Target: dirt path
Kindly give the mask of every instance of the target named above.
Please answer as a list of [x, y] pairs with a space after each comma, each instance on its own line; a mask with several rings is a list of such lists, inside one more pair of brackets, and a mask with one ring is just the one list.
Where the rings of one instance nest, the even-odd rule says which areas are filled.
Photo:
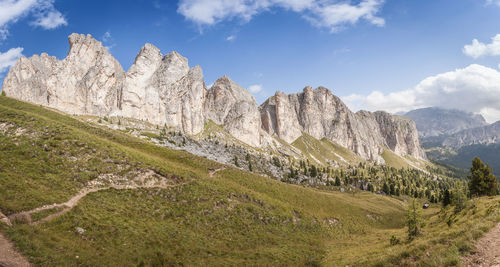
[[499, 223], [476, 242], [476, 253], [472, 254], [469, 256], [463, 259], [463, 266], [474, 266], [489, 267], [493, 266], [496, 267], [500, 267], [500, 223]]
[[22, 267], [31, 266], [27, 259], [23, 257], [20, 253], [16, 251], [12, 243], [8, 240], [0, 233], [0, 267]]
[[213, 178], [214, 176], [217, 172], [225, 170], [227, 167], [225, 166], [221, 166], [223, 167], [220, 167], [216, 169], [209, 169], [209, 174], [210, 178]]
[[[104, 187], [92, 188], [86, 188], [81, 190], [78, 194], [74, 196], [69, 200], [63, 203], [47, 205], [28, 211], [21, 212], [8, 216], [9, 221], [20, 220], [26, 223], [35, 225], [44, 222], [49, 221], [66, 213], [76, 206], [81, 199], [90, 193], [111, 189], [111, 188], [120, 190], [127, 189], [152, 188], [168, 188], [175, 187], [187, 184], [188, 182], [183, 183], [175, 184], [156, 184], [134, 185], [112, 185]], [[57, 208], [61, 210], [37, 221], [33, 222], [31, 218], [31, 215], [38, 212], [51, 209], [55, 209]]]

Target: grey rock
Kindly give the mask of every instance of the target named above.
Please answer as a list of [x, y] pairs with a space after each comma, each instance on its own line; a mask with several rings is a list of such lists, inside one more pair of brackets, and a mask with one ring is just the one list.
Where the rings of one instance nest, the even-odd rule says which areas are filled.
[[420, 159], [425, 159], [425, 153], [421, 149], [415, 124], [411, 120], [398, 116], [393, 116], [384, 112], [373, 113], [365, 111], [355, 113], [351, 112], [341, 100], [324, 87], [319, 87], [314, 90], [310, 87], [305, 87], [302, 93], [286, 95], [278, 92], [262, 104], [260, 108], [263, 129], [270, 134], [274, 134], [289, 143], [301, 136], [303, 132], [319, 139], [325, 138], [351, 150], [363, 158], [382, 163], [381, 156], [384, 146], [401, 156], [408, 155]]
[[235, 138], [251, 146], [271, 149], [282, 154], [297, 154], [293, 147], [288, 148], [281, 142], [277, 142], [275, 136], [290, 144], [304, 133], [319, 139], [325, 138], [351, 150], [363, 158], [382, 163], [381, 154], [385, 146], [399, 155], [425, 159], [425, 155], [420, 147], [415, 124], [411, 120], [381, 112], [372, 113], [364, 111], [354, 113], [337, 97], [324, 87], [313, 89], [307, 86], [302, 93], [288, 95], [278, 92], [259, 107], [251, 93], [225, 76], [217, 80], [208, 91], [205, 86], [202, 69], [198, 66], [190, 68], [186, 58], [175, 52], [163, 56], [158, 48], [150, 44], [143, 45], [133, 64], [126, 73], [118, 62], [101, 43], [89, 35], [71, 34], [69, 38], [70, 49], [67, 57], [62, 60], [43, 54], [28, 58], [22, 57], [10, 71], [4, 81], [3, 90], [11, 97], [58, 109], [70, 114], [128, 117], [175, 129], [191, 136], [197, 135], [204, 130], [205, 123], [211, 120], [220, 125]]
[[236, 138], [252, 146], [261, 146], [260, 134], [261, 124], [259, 109], [255, 99], [252, 94], [231, 80], [226, 75], [217, 80], [214, 84], [208, 91], [204, 107], [207, 120], [211, 120], [217, 124], [222, 125], [224, 129]]

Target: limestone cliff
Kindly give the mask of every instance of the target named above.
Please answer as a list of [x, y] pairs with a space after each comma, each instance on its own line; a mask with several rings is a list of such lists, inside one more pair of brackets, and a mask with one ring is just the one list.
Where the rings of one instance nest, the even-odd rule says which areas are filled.
[[219, 79], [207, 90], [203, 78], [203, 72], [199, 66], [190, 68], [187, 59], [176, 52], [163, 55], [157, 47], [147, 43], [141, 48], [132, 65], [126, 73], [119, 63], [100, 42], [88, 35], [72, 34], [69, 38], [70, 49], [67, 57], [62, 60], [43, 54], [28, 58], [22, 57], [10, 71], [4, 81], [3, 89], [8, 96], [61, 110], [70, 114], [129, 117], [177, 129], [189, 135], [195, 135], [203, 131], [205, 123], [210, 120], [220, 125], [235, 138], [251, 146], [263, 148], [281, 146], [272, 136], [276, 136], [290, 144], [304, 133], [319, 139], [325, 138], [351, 150], [365, 159], [382, 162], [381, 154], [385, 147], [402, 156], [409, 155], [416, 158], [425, 158], [418, 139], [418, 133], [412, 120], [382, 112], [351, 112], [343, 102], [324, 87], [313, 89], [307, 86], [302, 93], [288, 95], [278, 92], [259, 107], [251, 93], [225, 76]]
[[384, 112], [370, 112], [362, 111], [355, 113], [351, 112], [343, 102], [323, 86], [313, 90], [311, 87], [305, 87], [302, 93], [286, 95], [279, 91], [260, 106], [263, 129], [270, 134], [275, 134], [285, 141], [290, 143], [302, 135], [302, 131], [318, 139], [325, 138], [349, 149], [364, 158], [375, 161], [384, 162], [380, 156], [385, 146], [401, 156], [409, 155], [416, 158], [425, 159], [425, 154], [420, 146], [418, 135], [414, 122], [409, 119], [398, 116], [393, 116]]
[[260, 135], [261, 123], [259, 110], [255, 99], [251, 93], [231, 80], [226, 76], [218, 79], [208, 91], [207, 98], [205, 104], [205, 110], [206, 118], [224, 127], [228, 132], [236, 138], [250, 145], [259, 147], [261, 144]]

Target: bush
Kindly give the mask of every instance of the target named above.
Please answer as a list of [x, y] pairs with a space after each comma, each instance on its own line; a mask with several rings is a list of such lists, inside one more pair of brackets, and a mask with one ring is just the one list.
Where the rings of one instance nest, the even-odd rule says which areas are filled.
[[453, 194], [453, 199], [452, 203], [455, 207], [454, 212], [457, 213], [463, 210], [466, 206], [467, 202], [467, 198], [465, 194], [462, 190], [456, 190], [458, 191]]
[[392, 235], [390, 239], [390, 245], [394, 246], [399, 244], [401, 243], [400, 239], [393, 235]]
[[4, 97], [6, 96], [5, 90], [4, 92], [3, 89], [1, 92], [1, 96]]

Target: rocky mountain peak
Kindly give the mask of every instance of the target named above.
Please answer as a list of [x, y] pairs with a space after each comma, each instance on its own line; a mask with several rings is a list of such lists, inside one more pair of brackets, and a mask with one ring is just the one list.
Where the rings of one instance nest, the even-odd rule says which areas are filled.
[[237, 84], [225, 75], [217, 80], [214, 84], [207, 92], [206, 102], [204, 107], [207, 120], [211, 120], [217, 124], [222, 125], [230, 133], [238, 139], [252, 146], [260, 146], [260, 135], [259, 131], [261, 127], [260, 115], [256, 101], [251, 93]]
[[288, 95], [278, 91], [259, 107], [253, 95], [226, 76], [219, 78], [210, 89], [206, 88], [201, 67], [196, 66], [190, 69], [187, 58], [174, 51], [163, 56], [158, 48], [150, 44], [145, 44], [138, 53], [132, 66], [126, 73], [118, 62], [101, 43], [89, 35], [71, 34], [69, 38], [70, 50], [67, 57], [60, 61], [46, 54], [20, 59], [5, 78], [3, 88], [9, 96], [58, 109], [71, 114], [103, 116], [122, 116], [145, 121], [181, 131], [188, 135], [195, 135], [203, 131], [206, 122], [211, 121], [220, 125], [235, 138], [251, 146], [259, 147], [276, 143], [273, 135], [291, 144], [305, 133], [318, 139], [327, 139], [354, 152], [365, 159], [383, 162], [380, 155], [386, 147], [402, 157], [408, 155], [418, 158], [425, 158], [420, 146], [415, 125], [411, 120], [381, 112], [351, 112], [343, 102], [328, 89], [324, 87], [313, 88], [307, 85], [300, 93]]
[[318, 139], [325, 138], [333, 142], [350, 149], [362, 157], [373, 161], [384, 162], [380, 155], [385, 147], [390, 149], [402, 156], [410, 155], [416, 158], [426, 158], [420, 146], [415, 125], [411, 120], [395, 117], [385, 112], [372, 113], [365, 111], [354, 113], [348, 109], [346, 105], [327, 88], [321, 87], [314, 89], [305, 86], [302, 93], [288, 95], [278, 92], [260, 106], [263, 130], [272, 135], [276, 135], [288, 143], [295, 141], [303, 132]]

